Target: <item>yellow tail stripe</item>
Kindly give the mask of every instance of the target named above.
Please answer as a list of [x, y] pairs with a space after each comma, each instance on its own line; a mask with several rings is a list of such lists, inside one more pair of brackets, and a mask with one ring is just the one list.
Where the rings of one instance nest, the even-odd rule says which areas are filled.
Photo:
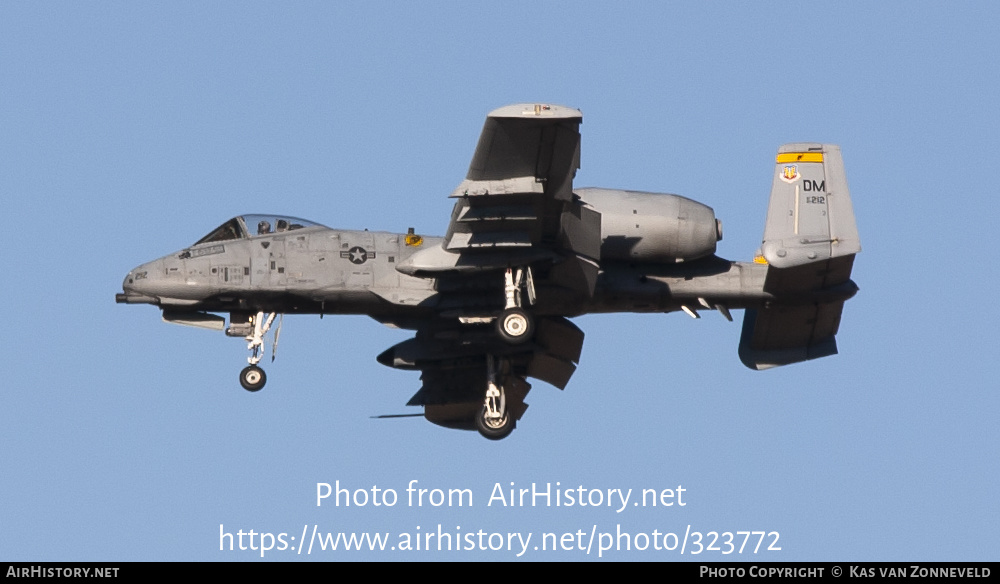
[[790, 152], [788, 153], [779, 153], [776, 157], [776, 163], [781, 164], [799, 162], [823, 162], [823, 152]]

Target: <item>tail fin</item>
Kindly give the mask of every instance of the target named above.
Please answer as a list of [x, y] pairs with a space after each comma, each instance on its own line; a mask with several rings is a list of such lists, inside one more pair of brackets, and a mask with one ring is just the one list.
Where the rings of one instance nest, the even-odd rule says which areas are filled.
[[753, 369], [762, 369], [837, 354], [835, 335], [838, 329], [844, 302], [856, 293], [857, 287], [850, 279], [854, 256], [861, 251], [859, 239], [839, 146], [827, 144], [796, 143], [782, 146], [778, 151], [761, 253], [754, 261], [769, 265], [763, 289], [780, 299], [768, 307], [746, 310], [739, 352], [742, 363]]
[[840, 151], [837, 145], [798, 143], [779, 147], [761, 253], [771, 267], [785, 268], [857, 254], [861, 248]]

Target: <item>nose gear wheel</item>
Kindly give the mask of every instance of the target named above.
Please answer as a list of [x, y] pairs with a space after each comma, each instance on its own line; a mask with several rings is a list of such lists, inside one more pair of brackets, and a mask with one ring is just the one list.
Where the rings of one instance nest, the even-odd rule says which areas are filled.
[[242, 370], [240, 374], [240, 383], [243, 388], [251, 392], [256, 392], [263, 388], [266, 382], [266, 375], [262, 368], [255, 365], [249, 365]]

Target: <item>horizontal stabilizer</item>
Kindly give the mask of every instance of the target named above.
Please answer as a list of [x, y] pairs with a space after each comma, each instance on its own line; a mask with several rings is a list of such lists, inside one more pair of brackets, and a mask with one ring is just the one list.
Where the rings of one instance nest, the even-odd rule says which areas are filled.
[[837, 354], [835, 335], [838, 330], [844, 302], [835, 302], [816, 305], [793, 306], [746, 310], [739, 349], [739, 358], [750, 369], [761, 370]]

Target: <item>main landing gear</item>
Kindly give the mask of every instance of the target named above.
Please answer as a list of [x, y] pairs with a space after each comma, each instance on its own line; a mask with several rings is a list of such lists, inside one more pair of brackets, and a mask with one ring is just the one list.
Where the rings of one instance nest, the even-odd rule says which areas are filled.
[[[231, 324], [226, 333], [231, 336], [239, 336], [245, 333], [251, 355], [248, 359], [249, 365], [240, 372], [239, 378], [241, 386], [248, 391], [255, 392], [263, 388], [266, 382], [266, 373], [258, 365], [263, 356], [264, 348], [264, 336], [270, 329], [277, 313], [258, 312], [254, 315], [250, 316], [248, 322], [237, 324]], [[276, 350], [281, 320], [276, 330], [272, 348], [275, 352]], [[272, 353], [272, 362], [274, 357]]]
[[[527, 295], [527, 304], [534, 304], [536, 299], [531, 268], [507, 268], [504, 274], [505, 305], [495, 322], [497, 335], [508, 345], [518, 345], [528, 342], [534, 335], [535, 324], [532, 315], [523, 308], [523, 296]], [[489, 440], [499, 440], [508, 436], [513, 430], [516, 424], [516, 416], [509, 410], [505, 386], [511, 378], [509, 369], [510, 365], [507, 360], [487, 353], [487, 387], [483, 404], [476, 415], [475, 424], [480, 434]]]
[[506, 397], [502, 380], [504, 376], [497, 370], [499, 365], [505, 365], [492, 355], [487, 355], [487, 387], [484, 404], [475, 419], [477, 429], [482, 436], [491, 440], [499, 440], [508, 436], [513, 430], [516, 423], [507, 406]]
[[506, 343], [514, 345], [526, 342], [534, 335], [534, 320], [530, 314], [522, 308], [521, 287], [525, 288], [530, 304], [534, 304], [535, 298], [534, 287], [530, 268], [514, 270], [508, 267], [505, 273], [505, 307], [497, 319], [496, 324], [497, 333]]

